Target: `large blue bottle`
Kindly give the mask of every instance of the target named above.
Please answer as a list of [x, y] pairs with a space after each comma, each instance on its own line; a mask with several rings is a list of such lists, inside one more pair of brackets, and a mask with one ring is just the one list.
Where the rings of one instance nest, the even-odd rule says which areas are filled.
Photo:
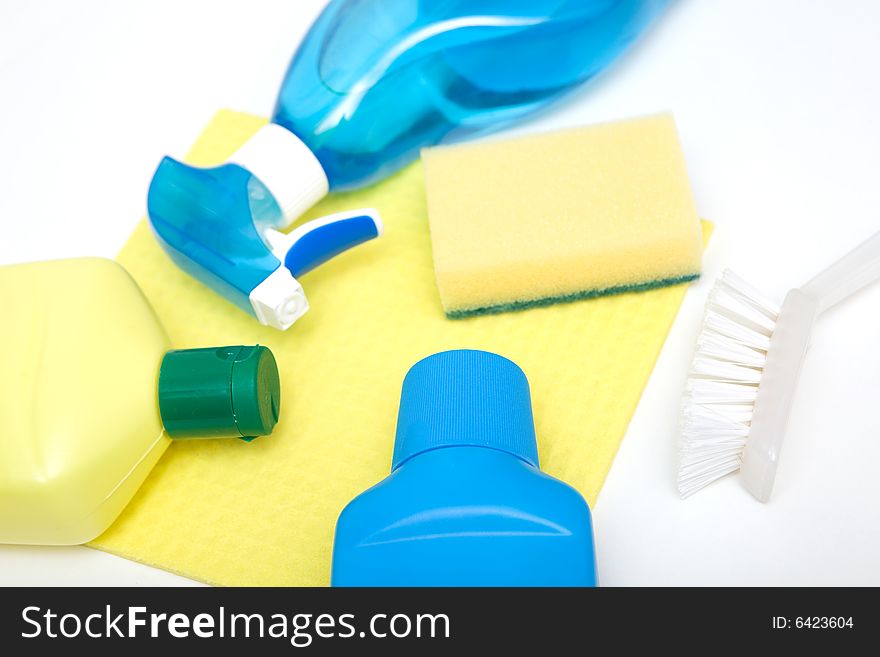
[[390, 476], [349, 503], [338, 519], [333, 551], [332, 584], [336, 586], [595, 586], [596, 576], [590, 510], [576, 490], [539, 470], [528, 382], [522, 370], [509, 360], [488, 352], [463, 350], [438, 353], [415, 364], [404, 379]]
[[[180, 266], [266, 323], [284, 329], [300, 314], [288, 299], [299, 284], [283, 267], [289, 243], [270, 231], [286, 227], [329, 191], [353, 188], [378, 180], [416, 158], [421, 147], [493, 130], [533, 113], [595, 76], [623, 51], [659, 14], [669, 0], [332, 0], [314, 24], [295, 55], [283, 82], [271, 123], [261, 130], [222, 167], [198, 170], [166, 157], [154, 176], [148, 200], [148, 214], [161, 243]], [[315, 265], [349, 247], [378, 235], [382, 226], [361, 216], [337, 239], [333, 220], [316, 226], [323, 231], [315, 249], [309, 249], [309, 261]], [[259, 291], [255, 288], [275, 272], [274, 280]]]

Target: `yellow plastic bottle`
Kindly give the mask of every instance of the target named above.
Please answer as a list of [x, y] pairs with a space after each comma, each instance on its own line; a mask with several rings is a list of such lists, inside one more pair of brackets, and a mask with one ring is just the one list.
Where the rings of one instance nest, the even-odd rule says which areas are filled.
[[[0, 297], [6, 315], [0, 326], [5, 353], [0, 381], [0, 412], [4, 425], [0, 437], [0, 543], [64, 545], [86, 543], [101, 534], [117, 518], [173, 438], [255, 436], [269, 434], [276, 423], [280, 404], [277, 368], [270, 351], [263, 347], [229, 347], [169, 352], [170, 342], [151, 307], [130, 275], [119, 264], [107, 259], [85, 258], [0, 267]], [[235, 411], [251, 418], [243, 428]]]

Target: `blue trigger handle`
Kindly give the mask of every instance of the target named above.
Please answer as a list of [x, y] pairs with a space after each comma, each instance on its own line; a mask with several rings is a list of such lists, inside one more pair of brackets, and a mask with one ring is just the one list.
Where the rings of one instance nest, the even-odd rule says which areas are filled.
[[297, 278], [343, 251], [381, 235], [382, 224], [375, 210], [367, 209], [337, 214], [304, 223], [286, 235], [277, 229], [286, 224], [284, 213], [269, 189], [248, 170], [236, 164], [205, 168], [196, 167], [165, 157], [152, 178], [147, 201], [148, 217], [155, 236], [172, 260], [185, 271], [268, 326], [284, 331], [309, 309], [305, 294]]
[[382, 223], [376, 211], [371, 209], [363, 209], [355, 211], [335, 214], [310, 221], [298, 227], [287, 236], [291, 244], [284, 259], [284, 264], [294, 277], [298, 278], [335, 256], [355, 246], [381, 236], [383, 229]]

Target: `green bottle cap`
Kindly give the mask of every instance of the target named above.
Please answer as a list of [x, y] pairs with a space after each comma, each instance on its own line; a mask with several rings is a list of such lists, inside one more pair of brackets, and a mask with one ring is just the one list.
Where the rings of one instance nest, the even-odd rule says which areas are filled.
[[259, 346], [233, 346], [169, 351], [164, 357], [160, 369], [158, 387], [159, 407], [162, 421], [168, 436], [175, 439], [202, 438], [241, 438], [249, 441], [256, 437], [270, 434], [278, 420], [280, 408], [280, 382], [276, 362], [272, 353], [267, 347]]

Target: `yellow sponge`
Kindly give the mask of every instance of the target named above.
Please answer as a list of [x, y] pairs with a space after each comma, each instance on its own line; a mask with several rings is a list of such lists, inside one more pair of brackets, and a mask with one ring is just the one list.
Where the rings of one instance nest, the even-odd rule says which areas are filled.
[[692, 280], [700, 274], [702, 248], [701, 228], [689, 185], [685, 163], [671, 114], [661, 115], [519, 138], [426, 149], [423, 153], [435, 273], [443, 308], [449, 317], [510, 310], [632, 290], [640, 290]]

